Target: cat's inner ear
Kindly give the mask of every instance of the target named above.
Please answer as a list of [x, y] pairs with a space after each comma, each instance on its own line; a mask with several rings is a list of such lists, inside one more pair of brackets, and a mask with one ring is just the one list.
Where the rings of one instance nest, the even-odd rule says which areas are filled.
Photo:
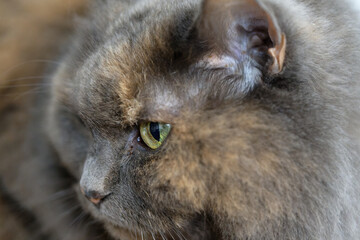
[[276, 19], [272, 13], [258, 0], [205, 0], [203, 4], [203, 9], [197, 24], [197, 30], [199, 39], [209, 47], [210, 53], [205, 55], [204, 61], [215, 67], [226, 67], [233, 66], [249, 59], [254, 60], [258, 65], [267, 67], [270, 74], [276, 74], [281, 72], [284, 64], [286, 47], [286, 37], [279, 27]]

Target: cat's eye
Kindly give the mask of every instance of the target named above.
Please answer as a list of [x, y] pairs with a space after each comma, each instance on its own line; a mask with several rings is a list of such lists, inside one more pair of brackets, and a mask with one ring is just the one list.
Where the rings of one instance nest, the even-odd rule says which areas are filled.
[[170, 132], [171, 128], [171, 125], [169, 124], [160, 123], [156, 122], [146, 122], [140, 124], [140, 135], [144, 143], [150, 148], [154, 150], [159, 148], [163, 143], [168, 136]]

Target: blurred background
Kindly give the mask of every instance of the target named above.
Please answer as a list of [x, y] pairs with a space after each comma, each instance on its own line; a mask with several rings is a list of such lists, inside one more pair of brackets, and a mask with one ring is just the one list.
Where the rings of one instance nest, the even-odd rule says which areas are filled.
[[356, 8], [359, 12], [360, 14], [360, 0], [349, 0], [353, 2], [351, 3], [355, 6], [355, 10]]

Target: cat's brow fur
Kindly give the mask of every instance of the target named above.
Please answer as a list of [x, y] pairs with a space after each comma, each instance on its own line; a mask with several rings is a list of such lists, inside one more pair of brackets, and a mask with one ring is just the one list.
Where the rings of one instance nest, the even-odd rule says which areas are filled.
[[[263, 4], [277, 20], [279, 29], [286, 34], [287, 45], [284, 69], [279, 75], [270, 75], [267, 71], [268, 64], [254, 67], [252, 61], [240, 63], [238, 71], [213, 67], [208, 59], [211, 39], [202, 39], [197, 29], [203, 26], [203, 1], [154, 0], [134, 1], [99, 0], [92, 3], [87, 17], [81, 20], [72, 44], [49, 81], [51, 85], [45, 94], [31, 95], [4, 101], [0, 119], [0, 177], [7, 192], [26, 209], [32, 211], [37, 222], [43, 227], [39, 232], [49, 234], [50, 239], [92, 239], [101, 228], [90, 228], [85, 224], [69, 226], [69, 222], [77, 221], [72, 212], [57, 221], [56, 217], [80, 202], [79, 213], [88, 212], [117, 239], [153, 238], [198, 239], [359, 239], [360, 214], [359, 119], [360, 35], [359, 23], [345, 3], [336, 0], [299, 1], [262, 0]], [[137, 125], [144, 121], [171, 123], [174, 127], [161, 149], [152, 152], [136, 142]], [[78, 183], [98, 191], [111, 192], [100, 207], [96, 207], [82, 196]], [[65, 188], [70, 192], [67, 201], [45, 201]], [[250, 84], [245, 78], [254, 80]]]

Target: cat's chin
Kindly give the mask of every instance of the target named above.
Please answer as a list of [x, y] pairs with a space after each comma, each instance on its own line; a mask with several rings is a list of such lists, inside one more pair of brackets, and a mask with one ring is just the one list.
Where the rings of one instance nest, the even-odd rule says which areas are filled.
[[[165, 233], [161, 234], [155, 233], [151, 233], [141, 230], [138, 229], [134, 230], [130, 230], [126, 228], [117, 226], [111, 223], [105, 223], [104, 225], [106, 229], [110, 234], [113, 238], [120, 240], [126, 240], [145, 239], [162, 240], [166, 239], [170, 239], [177, 240], [184, 239], [182, 233], [175, 234], [177, 233], [175, 232], [172, 234]], [[189, 236], [185, 239], [200, 239], [205, 240], [211, 238], [205, 238], [200, 236], [200, 237], [195, 234], [193, 235], [195, 236]]]

